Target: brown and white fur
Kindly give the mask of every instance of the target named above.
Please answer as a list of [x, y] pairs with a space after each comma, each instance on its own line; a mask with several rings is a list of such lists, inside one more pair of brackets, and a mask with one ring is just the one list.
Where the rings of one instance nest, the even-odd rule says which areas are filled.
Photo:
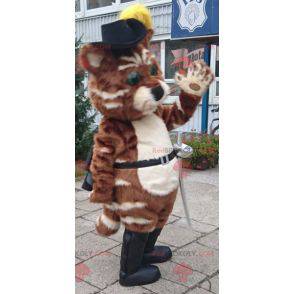
[[[109, 235], [115, 233], [119, 228], [121, 221], [130, 231], [143, 232], [150, 232], [157, 228], [163, 228], [173, 207], [178, 187], [178, 178], [177, 159], [175, 158], [167, 164], [135, 169], [114, 169], [114, 162], [129, 162], [160, 157], [168, 154], [173, 150], [168, 131], [186, 123], [193, 114], [202, 96], [208, 88], [213, 79], [213, 75], [207, 65], [201, 61], [192, 63], [187, 72], [176, 73], [175, 80], [181, 90], [178, 100], [172, 105], [161, 105], [169, 93], [169, 87], [164, 81], [161, 71], [153, 55], [141, 44], [132, 50], [114, 51], [97, 44], [89, 44], [82, 47], [80, 54], [80, 63], [89, 73], [89, 96], [93, 104], [104, 116], [98, 132], [94, 138], [94, 146], [93, 157], [90, 169], [92, 173], [94, 183], [90, 198], [91, 202], [102, 203], [104, 208], [102, 215], [98, 218], [96, 227], [98, 232], [103, 235]], [[131, 72], [136, 72], [141, 76], [138, 83], [130, 85], [127, 80]], [[160, 98], [154, 88], [160, 89]], [[153, 71], [150, 70], [153, 65]]]

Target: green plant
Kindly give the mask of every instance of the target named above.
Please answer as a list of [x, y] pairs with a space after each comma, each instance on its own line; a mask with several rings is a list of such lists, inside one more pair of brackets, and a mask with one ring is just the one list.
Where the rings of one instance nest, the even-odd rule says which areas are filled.
[[191, 160], [193, 167], [196, 167], [199, 163], [200, 161], [204, 159], [208, 161], [208, 167], [213, 167], [217, 164], [219, 155], [219, 140], [218, 136], [214, 136], [205, 134], [201, 135], [198, 135], [191, 140], [186, 142], [185, 143], [193, 148], [193, 152]]
[[[95, 117], [95, 113], [88, 98], [85, 95], [85, 89], [84, 85], [85, 73], [79, 66], [76, 61], [75, 80], [75, 156], [76, 160], [82, 159], [83, 160], [85, 159], [91, 147], [93, 138], [93, 125]], [[81, 45], [81, 38], [75, 41], [75, 53], [77, 58], [79, 49]]]

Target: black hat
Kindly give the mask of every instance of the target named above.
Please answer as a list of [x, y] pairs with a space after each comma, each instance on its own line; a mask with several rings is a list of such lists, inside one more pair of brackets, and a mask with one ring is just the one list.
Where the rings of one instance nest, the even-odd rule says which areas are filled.
[[114, 49], [119, 49], [130, 48], [135, 46], [146, 36], [147, 32], [145, 26], [139, 21], [135, 19], [131, 18], [125, 20], [125, 19], [102, 25], [101, 27], [102, 35], [102, 42], [99, 42], [99, 44], [108, 46]]

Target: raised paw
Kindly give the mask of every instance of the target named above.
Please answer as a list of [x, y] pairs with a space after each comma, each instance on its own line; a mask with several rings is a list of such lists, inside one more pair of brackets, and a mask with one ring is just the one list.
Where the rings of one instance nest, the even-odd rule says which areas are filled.
[[182, 70], [180, 72], [176, 72], [175, 77], [175, 81], [180, 88], [185, 92], [192, 95], [201, 96], [206, 92], [209, 86], [212, 82], [214, 78], [214, 75], [209, 67], [204, 61], [200, 60], [200, 61], [193, 61], [186, 72]]

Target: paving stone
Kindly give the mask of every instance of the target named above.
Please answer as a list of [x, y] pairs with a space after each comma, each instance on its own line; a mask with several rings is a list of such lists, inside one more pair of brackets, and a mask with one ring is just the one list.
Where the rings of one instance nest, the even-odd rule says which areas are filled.
[[[190, 217], [195, 220], [213, 225], [218, 226], [218, 187], [210, 184], [200, 183], [196, 182], [192, 182], [185, 185], [188, 207], [189, 207]], [[185, 217], [182, 200], [180, 195], [177, 196], [172, 214], [181, 217]]]
[[212, 248], [217, 249], [219, 248], [219, 232], [218, 230], [205, 236], [199, 239], [198, 242], [199, 243], [203, 245], [205, 245]]
[[200, 287], [207, 290], [210, 290], [211, 286], [211, 284], [210, 280], [208, 280], [204, 281], [203, 283], [201, 283]]
[[180, 264], [185, 263], [189, 265], [192, 269], [198, 271], [207, 275], [211, 275], [218, 270], [218, 250], [212, 249], [194, 242], [182, 248], [177, 250], [173, 255], [172, 260]]
[[172, 223], [173, 222], [179, 219], [180, 218], [171, 214], [168, 219], [167, 223], [166, 224]]
[[186, 294], [212, 294], [212, 293], [204, 289], [200, 288], [197, 287], [197, 288], [189, 290]]
[[150, 291], [139, 286], [131, 287], [122, 287], [118, 282], [108, 287], [101, 292], [99, 293], [104, 294], [145, 294], [152, 293]]
[[76, 236], [79, 236], [85, 233], [95, 230], [95, 226], [94, 226], [93, 222], [88, 221], [81, 218], [76, 218], [75, 223], [75, 232]]
[[219, 275], [217, 275], [212, 278], [211, 278], [210, 282], [211, 280], [211, 291], [217, 294], [219, 293]]
[[75, 183], [75, 188], [78, 190], [84, 190], [80, 187], [82, 187], [83, 181], [84, 179], [80, 180], [77, 180]]
[[152, 284], [146, 285], [144, 285], [144, 288], [146, 288], [156, 293], [162, 294], [166, 293], [171, 294], [180, 294], [185, 292], [188, 288], [182, 285], [177, 284], [167, 280], [160, 278], [158, 281]]
[[[78, 256], [75, 260], [84, 280], [89, 282], [92, 286], [83, 281], [77, 283], [76, 294], [104, 293], [132, 293], [136, 294], [153, 293], [182, 293], [207, 294], [218, 293], [218, 275], [210, 279], [211, 286], [207, 281], [199, 285], [206, 275], [210, 275], [218, 271], [218, 250], [214, 249], [218, 241], [218, 233], [210, 233], [218, 227], [218, 169], [211, 169], [206, 171], [187, 171], [184, 181], [190, 214], [192, 218], [192, 230], [185, 225], [185, 216], [181, 196], [178, 195], [173, 211], [157, 243], [163, 245], [169, 244], [173, 252], [173, 260], [158, 265], [163, 277], [156, 283], [140, 287], [121, 287], [118, 282], [119, 267], [122, 237], [124, 230], [124, 226], [115, 234], [106, 238], [99, 236], [95, 231], [94, 223], [101, 212], [99, 204], [90, 203], [88, 199], [89, 193], [80, 189], [82, 181], [76, 182], [76, 218], [76, 234], [78, 235], [76, 247], [83, 256], [83, 249], [104, 252], [83, 262]], [[183, 264], [193, 269], [192, 274], [182, 273], [187, 276], [187, 281], [179, 281]], [[175, 261], [180, 264], [178, 273], [174, 272]], [[189, 290], [195, 284], [197, 288]], [[178, 249], [174, 246], [185, 246]], [[110, 250], [112, 244], [117, 244]], [[193, 243], [185, 245], [196, 239]]]
[[82, 260], [76, 257], [75, 258], [75, 264], [77, 264], [81, 262]]
[[120, 246], [117, 246], [114, 248], [110, 250], [107, 251], [119, 257], [121, 256], [121, 251], [122, 245], [118, 245]]
[[90, 212], [80, 209], [76, 208], [75, 211], [75, 216], [76, 218], [86, 214]]
[[181, 265], [170, 261], [166, 261], [168, 262], [162, 263], [157, 265], [160, 269], [163, 278], [165, 278], [173, 282], [182, 284], [183, 285], [187, 287], [191, 287], [197, 284], [201, 281], [207, 277], [205, 275], [192, 270], [192, 268], [188, 266], [188, 268], [182, 265], [187, 265], [186, 263]]
[[123, 238], [124, 228], [124, 227], [122, 224], [118, 232], [112, 235], [111, 235], [107, 237], [121, 243]]
[[217, 186], [219, 185], [219, 171], [218, 167], [215, 168], [209, 169], [204, 171], [192, 170], [185, 170], [187, 177], [185, 177], [185, 184], [188, 183], [194, 182], [195, 184], [195, 179], [197, 182], [209, 184]]
[[87, 214], [83, 215], [82, 218], [93, 222], [96, 223], [97, 219], [101, 214], [102, 213], [99, 209], [99, 211], [89, 212], [91, 213], [87, 212]]
[[75, 285], [75, 294], [90, 294], [99, 293], [100, 290], [99, 289], [88, 284], [82, 281], [77, 281]]
[[[191, 223], [192, 229], [203, 234], [206, 234], [216, 229], [218, 227], [209, 224], [203, 223], [197, 221], [191, 220]], [[187, 223], [186, 218], [180, 218], [176, 223], [177, 225], [182, 226], [187, 228], [187, 227], [189, 228]]]
[[84, 214], [82, 217], [82, 218], [93, 222], [94, 223], [96, 223], [98, 218], [102, 213], [102, 210], [100, 210], [91, 212], [87, 211], [87, 214]]
[[169, 224], [165, 225], [158, 239], [161, 242], [172, 245], [173, 246], [179, 247], [191, 242], [202, 235], [198, 232], [192, 231], [191, 229], [187, 228], [181, 227], [175, 223], [172, 224]]
[[75, 195], [75, 199], [78, 201], [82, 201], [90, 199], [89, 198], [90, 192], [88, 191], [82, 190], [78, 190], [80, 191], [76, 191]]
[[96, 211], [102, 209], [102, 206], [100, 204], [96, 203], [92, 203], [88, 200], [83, 200], [85, 201], [76, 201], [76, 208], [77, 208], [88, 211]]
[[202, 288], [203, 288], [212, 292], [213, 293], [218, 294], [219, 292], [219, 276], [217, 275], [215, 276], [208, 281], [206, 281], [200, 285], [201, 287]]
[[119, 257], [109, 253], [104, 253], [106, 254], [101, 254], [93, 257], [83, 263], [89, 268], [89, 273], [83, 279], [91, 284], [98, 287], [98, 288], [103, 289], [108, 286], [114, 283], [118, 280], [119, 275], [120, 261]]
[[95, 234], [90, 232], [90, 233], [85, 234], [77, 238], [76, 239], [76, 257], [81, 258], [79, 259], [85, 260], [100, 253], [108, 250], [119, 244], [118, 242], [109, 239]]

